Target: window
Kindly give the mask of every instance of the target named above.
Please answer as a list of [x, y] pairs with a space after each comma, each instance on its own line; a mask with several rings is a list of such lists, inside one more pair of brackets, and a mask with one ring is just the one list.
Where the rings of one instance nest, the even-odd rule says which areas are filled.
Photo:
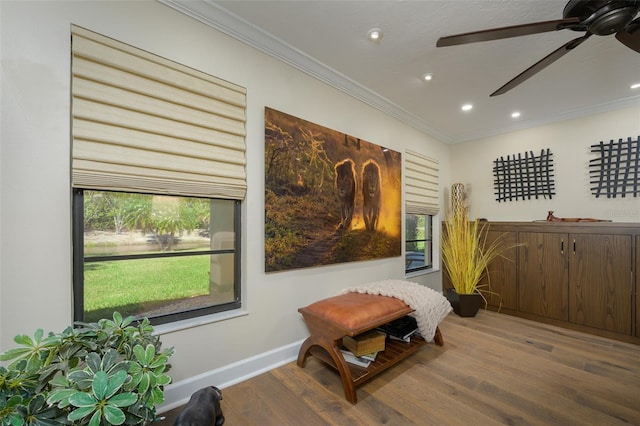
[[137, 317], [147, 317], [158, 324], [241, 307], [240, 206], [246, 192], [246, 89], [240, 86], [80, 27], [72, 25], [71, 89], [72, 159], [74, 270], [74, 316], [76, 320], [90, 321], [111, 316], [114, 310]]
[[422, 270], [432, 268], [433, 264], [432, 258], [433, 254], [433, 239], [432, 226], [433, 216], [425, 214], [405, 214], [406, 222], [405, 226], [406, 230], [405, 243], [405, 272], [408, 273]]
[[439, 164], [437, 160], [412, 151], [407, 150], [405, 157], [405, 202], [406, 206], [405, 225], [405, 273], [415, 272], [433, 267], [433, 217], [438, 214], [440, 201], [439, 194]]
[[92, 322], [111, 315], [115, 311], [138, 318], [146, 317], [157, 324], [240, 307], [240, 263], [238, 229], [239, 201], [229, 200], [75, 189], [74, 194], [74, 288], [75, 320]]

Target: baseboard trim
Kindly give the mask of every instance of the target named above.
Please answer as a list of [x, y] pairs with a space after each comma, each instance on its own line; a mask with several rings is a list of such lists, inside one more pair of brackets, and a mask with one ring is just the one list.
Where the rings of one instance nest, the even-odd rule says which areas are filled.
[[186, 404], [193, 393], [199, 389], [213, 384], [221, 389], [241, 382], [290, 362], [296, 360], [303, 340], [296, 342], [228, 365], [169, 385], [165, 389], [165, 402], [157, 408], [158, 415]]

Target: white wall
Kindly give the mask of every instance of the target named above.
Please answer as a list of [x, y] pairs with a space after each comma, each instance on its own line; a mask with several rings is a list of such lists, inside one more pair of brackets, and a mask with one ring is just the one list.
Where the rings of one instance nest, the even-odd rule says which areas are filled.
[[[556, 216], [565, 218], [586, 217], [610, 220], [617, 222], [640, 222], [640, 198], [631, 196], [614, 198], [596, 197], [591, 194], [589, 182], [589, 160], [598, 157], [590, 152], [590, 146], [601, 141], [636, 139], [640, 136], [640, 106], [638, 106], [510, 133], [472, 142], [453, 145], [451, 151], [451, 182], [460, 182], [466, 184], [471, 216], [485, 218], [495, 221], [518, 221], [545, 220], [549, 210], [553, 210]], [[548, 148], [552, 151], [555, 174], [556, 195], [551, 199], [539, 199], [497, 202], [494, 191], [492, 166], [495, 159], [504, 156], [532, 151], [538, 156], [541, 150]]]
[[[448, 186], [449, 147], [313, 79], [159, 3], [146, 1], [71, 1], [21, 2], [1, 1], [0, 5], [2, 62], [0, 212], [0, 351], [12, 347], [12, 336], [41, 327], [48, 331], [60, 331], [72, 322], [71, 198], [70, 181], [70, 24], [75, 24], [235, 83], [247, 87], [247, 169], [248, 191], [243, 207], [243, 298], [247, 315], [162, 334], [163, 345], [176, 347], [171, 374], [175, 383], [166, 390], [169, 407], [183, 401], [198, 385], [231, 383], [260, 368], [265, 368], [297, 354], [298, 344], [308, 333], [296, 309], [313, 301], [333, 294], [347, 286], [388, 278], [403, 278], [404, 264], [402, 257], [268, 274], [264, 274], [264, 158], [264, 106], [268, 106], [401, 152], [407, 147], [440, 160], [443, 189]], [[413, 279], [434, 288], [441, 288], [439, 272]]]

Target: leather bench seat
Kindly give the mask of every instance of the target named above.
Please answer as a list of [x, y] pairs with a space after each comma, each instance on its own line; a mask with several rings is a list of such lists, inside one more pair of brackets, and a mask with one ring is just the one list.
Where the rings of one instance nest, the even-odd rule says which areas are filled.
[[413, 311], [408, 305], [399, 299], [391, 297], [361, 293], [348, 293], [332, 297], [315, 302], [300, 310], [306, 315], [312, 315], [324, 322], [332, 325], [339, 329], [344, 330], [344, 335], [354, 336], [377, 326], [391, 321], [399, 316], [405, 315]]

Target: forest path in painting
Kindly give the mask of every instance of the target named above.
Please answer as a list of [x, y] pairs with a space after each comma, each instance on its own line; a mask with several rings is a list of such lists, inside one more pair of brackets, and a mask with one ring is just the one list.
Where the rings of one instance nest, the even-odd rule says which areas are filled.
[[296, 256], [295, 265], [300, 268], [320, 265], [328, 263], [330, 255], [334, 247], [339, 243], [343, 236], [344, 232], [341, 230], [336, 230], [333, 232], [329, 232], [325, 229], [321, 229], [316, 235], [317, 239], [310, 244], [301, 249]]

